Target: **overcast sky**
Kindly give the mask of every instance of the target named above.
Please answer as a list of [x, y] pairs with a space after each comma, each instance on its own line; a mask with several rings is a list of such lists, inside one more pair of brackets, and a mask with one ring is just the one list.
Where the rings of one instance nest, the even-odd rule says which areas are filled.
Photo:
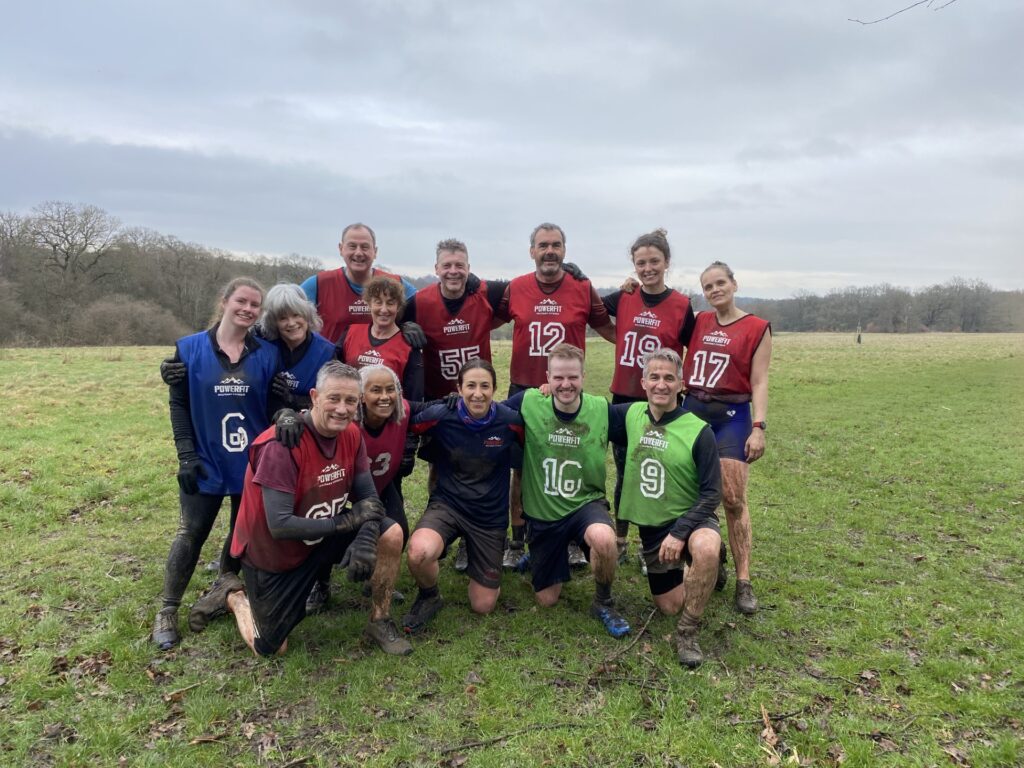
[[629, 270], [629, 245], [638, 234], [665, 226], [673, 248], [672, 285], [692, 290], [704, 265], [718, 258], [734, 266], [742, 294], [773, 297], [885, 282], [914, 288], [960, 276], [980, 278], [999, 288], [1024, 288], [1024, 2], [960, 0], [939, 11], [923, 5], [875, 26], [850, 23], [887, 15], [910, 0], [779, 0], [491, 2], [389, 0], [104, 2], [8, 3], [0, 45], [0, 210], [23, 212], [48, 199], [96, 204], [127, 223], [236, 252], [299, 253], [339, 265], [336, 243], [344, 224], [363, 220], [377, 229], [380, 262], [414, 276], [432, 271], [435, 242], [451, 235], [467, 241], [474, 270], [483, 277], [508, 277], [531, 270], [527, 240], [535, 223], [554, 220], [567, 231], [567, 253], [600, 285], [617, 284]]

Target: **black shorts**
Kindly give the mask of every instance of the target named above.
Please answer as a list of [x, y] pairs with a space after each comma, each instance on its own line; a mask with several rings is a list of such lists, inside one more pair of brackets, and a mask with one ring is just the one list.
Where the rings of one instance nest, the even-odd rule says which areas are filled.
[[[280, 573], [276, 573], [259, 569], [244, 561], [242, 567], [246, 587], [245, 591], [250, 604], [255, 631], [254, 648], [259, 655], [269, 656], [275, 654], [294, 628], [305, 616], [305, 603], [314, 582], [323, 568], [339, 562], [358, 532], [349, 534], [326, 537], [320, 544], [316, 545], [308, 558], [296, 568]], [[381, 534], [397, 523], [386, 519], [381, 525]]]
[[423, 528], [434, 531], [442, 538], [446, 550], [451, 543], [461, 536], [467, 546], [468, 564], [467, 573], [469, 577], [483, 586], [494, 589], [500, 587], [501, 568], [506, 530], [505, 528], [494, 529], [481, 527], [473, 521], [439, 501], [430, 501], [424, 511], [417, 525], [416, 530]]
[[527, 538], [529, 545], [533, 590], [537, 592], [556, 584], [570, 580], [571, 572], [568, 561], [567, 547], [570, 541], [577, 543], [589, 560], [590, 551], [584, 539], [586, 529], [592, 524], [604, 524], [613, 528], [608, 503], [604, 498], [588, 503], [566, 517], [556, 521], [546, 521], [527, 519]]
[[[659, 551], [662, 543], [675, 524], [674, 520], [662, 526], [638, 526], [642, 545], [642, 556], [647, 567], [649, 585], [652, 594], [659, 595], [670, 591], [683, 582], [683, 563], [689, 565], [693, 560], [685, 541], [682, 554], [682, 561], [667, 563], [659, 561]], [[690, 533], [702, 529], [711, 529], [720, 535], [720, 528], [717, 519], [711, 518], [701, 523]]]

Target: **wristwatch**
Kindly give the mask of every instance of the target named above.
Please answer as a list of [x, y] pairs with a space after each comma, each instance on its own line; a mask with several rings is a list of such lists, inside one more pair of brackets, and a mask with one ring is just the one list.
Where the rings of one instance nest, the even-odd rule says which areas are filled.
[[762, 430], [762, 431], [766, 431], [767, 427], [767, 422], [763, 420], [761, 421], [756, 421], [752, 422], [752, 428], [758, 428]]

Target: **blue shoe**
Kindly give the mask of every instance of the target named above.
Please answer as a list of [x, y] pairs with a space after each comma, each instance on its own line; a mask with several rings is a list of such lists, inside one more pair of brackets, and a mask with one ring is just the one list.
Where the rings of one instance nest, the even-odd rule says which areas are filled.
[[614, 606], [611, 602], [603, 603], [596, 600], [592, 603], [590, 613], [593, 616], [601, 621], [610, 635], [616, 638], [620, 638], [630, 633], [631, 627], [622, 615], [618, 613]]
[[524, 574], [529, 572], [531, 568], [531, 560], [530, 553], [526, 552], [517, 561], [514, 569], [517, 573]]

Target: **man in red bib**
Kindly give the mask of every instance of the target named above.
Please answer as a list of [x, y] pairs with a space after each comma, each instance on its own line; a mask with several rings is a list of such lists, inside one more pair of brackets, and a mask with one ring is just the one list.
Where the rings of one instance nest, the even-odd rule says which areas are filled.
[[284, 652], [290, 631], [305, 617], [306, 598], [320, 568], [339, 561], [352, 581], [371, 580], [372, 610], [364, 636], [387, 653], [406, 656], [413, 648], [398, 632], [390, 615], [390, 601], [399, 567], [403, 538], [399, 525], [384, 516], [384, 507], [377, 496], [361, 434], [353, 420], [359, 404], [359, 376], [353, 368], [333, 360], [322, 367], [311, 395], [313, 408], [304, 414], [306, 425], [298, 444], [291, 450], [275, 439], [272, 426], [253, 442], [244, 483], [241, 506], [230, 551], [242, 561], [245, 585], [238, 580], [224, 589], [224, 603], [233, 614], [244, 641], [258, 656]]
[[[511, 280], [495, 315], [499, 321], [514, 323], [510, 375], [509, 398], [526, 388], [542, 386], [547, 380], [547, 360], [549, 352], [559, 343], [567, 343], [585, 350], [587, 324], [608, 341], [615, 343], [615, 327], [602, 301], [589, 280], [567, 280], [563, 265], [565, 254], [565, 235], [560, 226], [550, 223], [542, 223], [533, 230], [530, 240], [530, 254], [535, 264], [535, 271]], [[510, 508], [512, 540], [503, 560], [504, 568], [514, 567], [523, 551], [525, 535], [520, 486], [521, 469], [513, 472]], [[574, 564], [583, 564], [581, 553], [569, 561]]]

